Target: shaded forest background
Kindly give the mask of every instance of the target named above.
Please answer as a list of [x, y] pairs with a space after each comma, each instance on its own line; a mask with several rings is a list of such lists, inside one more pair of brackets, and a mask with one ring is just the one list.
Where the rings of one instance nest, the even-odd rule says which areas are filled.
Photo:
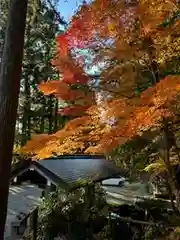
[[[29, 1], [26, 31], [25, 36], [24, 56], [22, 69], [23, 68], [21, 79], [21, 86], [19, 100], [18, 115], [16, 125], [16, 132], [14, 146], [15, 144], [15, 149], [25, 144], [34, 133], [52, 133], [63, 127], [69, 117], [60, 116], [57, 113], [60, 104], [53, 96], [46, 97], [38, 90], [37, 86], [42, 80], [55, 79], [59, 76], [56, 70], [51, 67], [51, 59], [53, 58], [55, 50], [55, 37], [63, 30], [60, 30], [60, 23], [55, 11], [49, 3], [45, 1], [36, 6], [33, 1]], [[1, 60], [3, 50], [5, 33], [7, 18], [9, 1], [3, 0], [1, 2], [0, 38], [0, 58]], [[62, 19], [61, 25], [65, 24]], [[56, 5], [54, 5], [56, 9]]]

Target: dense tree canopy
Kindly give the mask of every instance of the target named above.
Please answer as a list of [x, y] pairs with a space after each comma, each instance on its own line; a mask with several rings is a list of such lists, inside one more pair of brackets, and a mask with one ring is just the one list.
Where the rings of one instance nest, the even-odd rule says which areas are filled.
[[[63, 116], [58, 116], [58, 101], [52, 96], [45, 97], [38, 89], [37, 85], [43, 80], [58, 78], [57, 70], [52, 67], [50, 62], [53, 56], [55, 49], [55, 36], [61, 32], [60, 28], [63, 23], [60, 16], [57, 18], [55, 10], [57, 8], [54, 4], [54, 8], [48, 1], [36, 1], [30, 0], [28, 4], [28, 13], [26, 23], [25, 43], [24, 50], [24, 56], [22, 69], [21, 84], [19, 100], [18, 114], [16, 123], [15, 148], [24, 145], [28, 139], [30, 139], [31, 135], [35, 133], [52, 132], [56, 131], [59, 127], [63, 126], [67, 118]], [[0, 23], [0, 60], [1, 58], [1, 53], [4, 43], [4, 36], [6, 24], [9, 1], [2, 0], [1, 6], [2, 16]]]
[[[174, 112], [170, 108], [173, 102], [177, 103], [179, 88], [179, 77], [172, 75], [178, 72], [179, 54], [179, 4], [175, 1], [132, 1], [128, 3], [125, 1], [101, 1], [96, 0], [89, 4], [84, 4], [72, 19], [69, 27], [64, 34], [59, 35], [56, 40], [57, 52], [53, 62], [57, 69], [62, 75], [60, 81], [51, 81], [39, 85], [40, 90], [47, 95], [53, 94], [57, 97], [70, 102], [72, 104], [64, 109], [63, 113], [73, 115], [79, 117], [69, 122], [64, 129], [59, 131], [53, 135], [49, 135], [37, 136], [25, 146], [24, 151], [35, 153], [38, 158], [52, 155], [54, 153], [60, 154], [80, 152], [93, 153], [106, 152], [138, 134], [139, 132], [157, 124], [160, 118], [173, 116]], [[99, 80], [94, 83], [85, 73], [83, 68], [88, 64], [98, 63], [99, 62], [104, 62], [104, 66]], [[89, 51], [92, 56], [92, 62], [83, 61], [83, 65], [79, 63], [79, 54], [73, 52], [75, 48], [85, 51]], [[168, 77], [160, 81], [167, 75], [169, 62], [176, 68]], [[97, 89], [93, 92], [95, 84]], [[147, 87], [155, 85], [154, 87], [149, 88]]]

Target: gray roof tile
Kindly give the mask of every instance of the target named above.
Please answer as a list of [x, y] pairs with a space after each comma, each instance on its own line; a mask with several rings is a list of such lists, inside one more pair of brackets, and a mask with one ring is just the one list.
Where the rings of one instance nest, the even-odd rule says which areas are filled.
[[61, 157], [54, 159], [43, 160], [36, 162], [37, 167], [39, 166], [38, 165], [46, 169], [54, 175], [55, 175], [65, 182], [69, 184], [73, 184], [77, 181], [81, 179], [84, 180], [88, 180], [99, 181], [118, 175], [123, 172], [119, 169], [112, 163], [104, 159], [99, 157], [95, 158], [87, 157], [77, 156], [75, 159], [74, 155], [71, 159], [71, 157], [64, 158], [64, 156], [61, 160]]

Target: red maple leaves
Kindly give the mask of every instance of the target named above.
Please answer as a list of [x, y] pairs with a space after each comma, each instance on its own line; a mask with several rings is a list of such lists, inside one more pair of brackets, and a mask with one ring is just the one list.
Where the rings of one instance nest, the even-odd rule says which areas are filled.
[[[82, 115], [93, 102], [94, 98], [93, 94], [88, 86], [90, 79], [85, 72], [82, 66], [72, 56], [72, 52], [73, 48], [83, 48], [89, 41], [91, 37], [88, 28], [90, 22], [84, 20], [88, 19], [88, 5], [83, 5], [79, 12], [79, 17], [72, 18], [71, 24], [65, 33], [59, 35], [56, 39], [56, 55], [52, 62], [52, 63], [59, 72], [61, 76], [61, 80], [53, 80], [46, 82], [44, 82], [39, 85], [39, 89], [46, 95], [52, 94], [58, 98], [62, 99], [69, 103], [68, 107], [59, 111], [61, 114], [68, 115], [78, 116], [79, 114]], [[81, 86], [86, 86], [86, 91], [82, 90]], [[82, 24], [82, 18], [87, 24]], [[78, 99], [78, 103], [76, 102]], [[82, 37], [79, 36], [82, 35]]]

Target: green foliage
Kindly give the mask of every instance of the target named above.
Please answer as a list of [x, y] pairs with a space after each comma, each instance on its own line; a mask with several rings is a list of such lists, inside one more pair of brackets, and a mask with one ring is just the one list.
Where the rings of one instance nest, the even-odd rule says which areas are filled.
[[15, 141], [15, 145], [24, 145], [28, 139], [30, 139], [33, 134], [40, 133], [50, 133], [56, 131], [59, 126], [64, 126], [66, 119], [58, 116], [58, 104], [59, 104], [55, 98], [42, 96], [44, 95], [39, 92], [37, 85], [42, 81], [46, 79], [56, 79], [59, 77], [55, 69], [51, 65], [51, 61], [55, 53], [55, 37], [59, 30], [59, 23], [56, 18], [55, 12], [46, 1], [32, 0], [29, 1], [27, 18], [25, 40], [24, 51], [23, 68], [21, 80], [21, 85], [16, 132]]
[[144, 147], [148, 145], [148, 142], [138, 137], [138, 138], [128, 141], [124, 144], [123, 144], [118, 148], [113, 150], [108, 157], [111, 160], [119, 167], [123, 168], [128, 170], [129, 177], [133, 179], [133, 178], [138, 176], [144, 168], [145, 168], [148, 157], [148, 153], [144, 151], [142, 151]]
[[26, 161], [28, 158], [28, 156], [24, 154], [25, 155], [21, 154], [16, 153], [18, 152], [13, 152], [12, 163], [12, 168], [13, 170], [13, 166], [18, 163], [21, 162]]
[[49, 195], [43, 202], [40, 208], [39, 221], [40, 228], [39, 229], [39, 239], [48, 239], [53, 239], [57, 236], [62, 234], [67, 235], [74, 240], [79, 240], [92, 239], [92, 236], [99, 232], [104, 226], [107, 220], [106, 219], [108, 211], [104, 194], [101, 188], [93, 186], [92, 184], [89, 184], [85, 187], [70, 191], [71, 192], [66, 193], [59, 189], [55, 192], [49, 194]]

